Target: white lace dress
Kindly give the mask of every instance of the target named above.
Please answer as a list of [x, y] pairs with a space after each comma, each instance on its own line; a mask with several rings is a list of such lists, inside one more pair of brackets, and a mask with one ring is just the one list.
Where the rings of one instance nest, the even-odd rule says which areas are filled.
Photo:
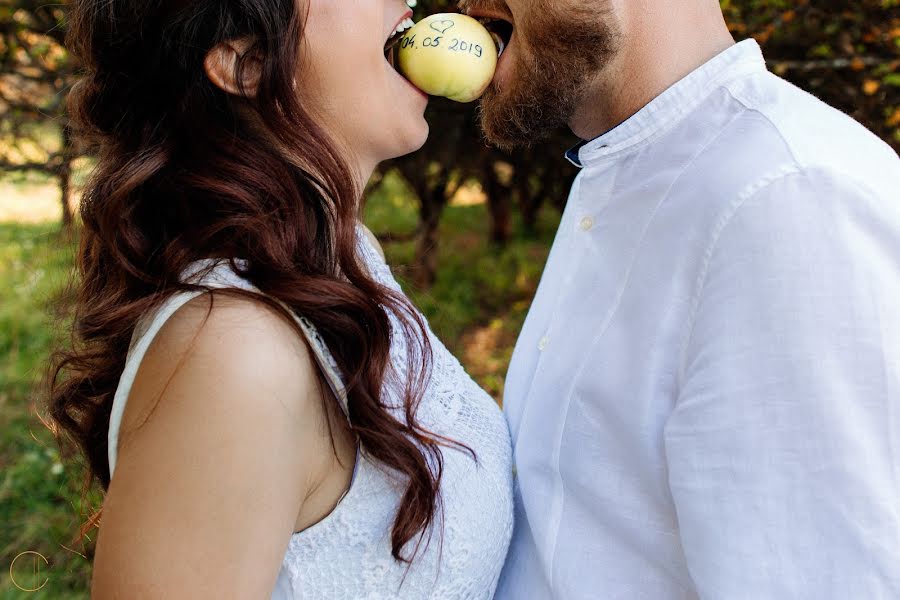
[[[370, 600], [394, 598], [411, 599], [492, 599], [511, 537], [513, 521], [511, 444], [507, 425], [497, 405], [466, 373], [461, 364], [428, 329], [433, 352], [432, 376], [417, 413], [421, 426], [469, 446], [477, 455], [477, 465], [468, 453], [443, 447], [444, 471], [441, 486], [443, 514], [431, 542], [408, 569], [391, 557], [390, 533], [404, 485], [400, 479], [360, 450], [349, 490], [331, 514], [313, 526], [291, 536], [272, 596], [273, 600], [327, 599]], [[113, 404], [108, 435], [110, 474], [114, 472], [119, 428], [129, 390], [142, 357], [167, 318], [199, 293], [184, 293], [171, 297], [137, 326]], [[184, 276], [212, 287], [235, 287], [259, 291], [233, 271], [226, 260], [196, 262]], [[341, 380], [329, 351], [308, 321], [298, 316], [297, 321], [306, 334], [317, 360], [343, 406], [346, 402]], [[360, 228], [358, 235], [360, 252], [374, 278], [385, 286], [401, 291], [390, 270]], [[401, 378], [405, 373], [406, 344], [402, 336], [392, 338], [391, 358]], [[395, 387], [387, 382], [384, 389], [391, 404], [400, 406]], [[206, 265], [214, 268], [204, 275]]]

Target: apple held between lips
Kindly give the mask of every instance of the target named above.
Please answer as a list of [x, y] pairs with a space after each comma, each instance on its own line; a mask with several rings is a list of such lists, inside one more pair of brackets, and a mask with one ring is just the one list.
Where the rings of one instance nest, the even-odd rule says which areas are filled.
[[479, 98], [492, 80], [497, 65], [498, 50], [493, 37], [478, 21], [466, 15], [451, 13], [443, 13], [428, 16], [406, 32], [399, 43], [398, 59], [400, 72], [414, 85], [429, 95], [440, 96], [462, 103], [471, 102]]

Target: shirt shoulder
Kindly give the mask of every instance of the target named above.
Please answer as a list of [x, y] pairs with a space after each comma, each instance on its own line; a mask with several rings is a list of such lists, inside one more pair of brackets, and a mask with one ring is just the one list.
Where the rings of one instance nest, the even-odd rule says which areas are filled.
[[680, 225], [680, 239], [687, 240], [697, 269], [692, 296], [696, 303], [706, 291], [710, 277], [729, 275], [731, 282], [746, 290], [766, 288], [760, 284], [777, 279], [786, 299], [805, 293], [799, 272], [825, 274], [815, 281], [822, 293], [833, 294], [852, 276], [872, 283], [900, 259], [900, 160], [892, 149], [853, 119], [771, 73], [761, 72], [721, 85], [692, 120], [696, 129], [712, 119], [720, 124], [694, 149], [669, 193], [670, 214]]
[[862, 184], [876, 194], [892, 193], [900, 182], [900, 159], [891, 147], [853, 118], [787, 81], [767, 71], [735, 80], [724, 86], [724, 91], [738, 103], [740, 113], [722, 137], [736, 150], [732, 153], [739, 162], [730, 166], [738, 170], [745, 164], [751, 178], [755, 175], [762, 177], [776, 170], [792, 167], [798, 170], [828, 172]]
[[[687, 119], [672, 134], [668, 146], [680, 147], [676, 140], [687, 140], [695, 147], [680, 152], [686, 157], [669, 192], [669, 198], [694, 226], [701, 237], [727, 220], [735, 205], [782, 178], [799, 174], [804, 177], [791, 177], [795, 187], [841, 187], [868, 197], [873, 211], [894, 212], [900, 181], [900, 159], [892, 148], [851, 118], [790, 83], [766, 71], [733, 80], [721, 86]], [[832, 197], [847, 197], [843, 192]], [[696, 132], [706, 129], [702, 136]]]
[[861, 264], [871, 266], [876, 248], [883, 251], [888, 263], [900, 259], [900, 206], [875, 192], [863, 182], [858, 182], [838, 170], [817, 166], [787, 168], [760, 180], [723, 208], [717, 230], [713, 232], [709, 256], [724, 254], [742, 262], [784, 263], [789, 255], [797, 261], [796, 267], [823, 269], [836, 264], [833, 258], [825, 259], [828, 253], [840, 254], [842, 259], [855, 256]]

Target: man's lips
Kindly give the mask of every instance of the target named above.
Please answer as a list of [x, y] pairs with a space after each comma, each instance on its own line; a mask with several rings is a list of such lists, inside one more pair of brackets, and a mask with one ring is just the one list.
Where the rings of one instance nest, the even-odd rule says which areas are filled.
[[506, 20], [512, 22], [512, 15], [510, 10], [506, 3], [496, 0], [460, 0], [459, 7], [462, 13], [474, 18], [483, 17]]
[[474, 9], [465, 11], [465, 14], [473, 18], [483, 18], [507, 21], [507, 22], [511, 23], [513, 22], [511, 14], [507, 12], [490, 10], [488, 9], [476, 8]]

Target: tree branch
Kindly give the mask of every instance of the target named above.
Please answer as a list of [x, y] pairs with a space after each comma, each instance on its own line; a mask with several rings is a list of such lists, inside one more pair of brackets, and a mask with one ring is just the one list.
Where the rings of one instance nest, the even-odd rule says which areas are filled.
[[773, 69], [797, 71], [830, 70], [852, 69], [860, 67], [869, 67], [887, 65], [900, 62], [894, 58], [870, 57], [841, 58], [812, 60], [801, 61], [795, 60], [768, 60], [767, 63]]
[[58, 174], [60, 168], [65, 161], [74, 158], [71, 156], [66, 157], [61, 153], [54, 153], [49, 157], [47, 161], [39, 162], [27, 162], [21, 163], [5, 160], [0, 160], [0, 172], [38, 171], [49, 174], [54, 175]]

